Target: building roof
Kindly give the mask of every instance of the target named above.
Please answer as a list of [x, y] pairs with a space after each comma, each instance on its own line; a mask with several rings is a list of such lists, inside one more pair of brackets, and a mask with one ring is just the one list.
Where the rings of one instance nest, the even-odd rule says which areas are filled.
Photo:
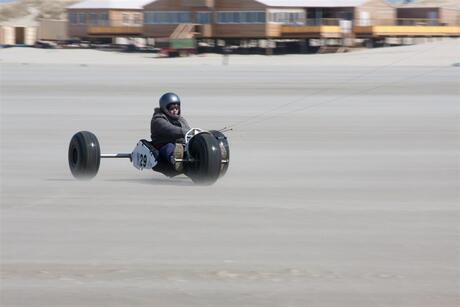
[[458, 0], [418, 0], [411, 2], [411, 3], [398, 5], [398, 8], [445, 8], [456, 9], [460, 10], [460, 1]]
[[275, 7], [355, 7], [364, 4], [368, 0], [255, 0], [258, 2], [268, 6]]
[[[271, 7], [356, 7], [362, 5], [369, 0], [255, 0], [258, 2]], [[142, 9], [146, 5], [156, 1], [157, 0], [86, 0], [70, 6], [67, 8], [74, 9], [94, 9], [98, 8], [109, 9]], [[455, 2], [459, 0], [442, 0], [445, 1], [450, 1]], [[429, 2], [438, 2], [433, 0], [432, 0]]]
[[66, 8], [71, 9], [134, 9], [139, 10], [143, 8], [143, 6], [153, 1], [152, 0], [148, 1], [144, 0], [87, 0], [69, 6]]

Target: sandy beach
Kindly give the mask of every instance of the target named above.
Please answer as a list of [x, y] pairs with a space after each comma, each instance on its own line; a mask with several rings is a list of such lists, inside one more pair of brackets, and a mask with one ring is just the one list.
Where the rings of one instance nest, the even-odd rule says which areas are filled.
[[[27, 48], [0, 49], [1, 161], [0, 306], [284, 306], [391, 307], [456, 306], [460, 304], [459, 148], [460, 40], [448, 40], [420, 45], [366, 50], [343, 54], [271, 56], [230, 55], [229, 65], [222, 65], [222, 56], [210, 54], [184, 58], [155, 58], [154, 54], [82, 50], [51, 50]], [[127, 161], [103, 160], [97, 178], [86, 183], [73, 180], [67, 162], [67, 146], [73, 134], [83, 129], [97, 134], [103, 152], [130, 152], [140, 138], [148, 138], [150, 118], [162, 92], [174, 91], [182, 97], [184, 115], [194, 128], [217, 129], [230, 126], [231, 162], [228, 175], [211, 187], [194, 186], [186, 176], [170, 179], [151, 171], [139, 172]]]

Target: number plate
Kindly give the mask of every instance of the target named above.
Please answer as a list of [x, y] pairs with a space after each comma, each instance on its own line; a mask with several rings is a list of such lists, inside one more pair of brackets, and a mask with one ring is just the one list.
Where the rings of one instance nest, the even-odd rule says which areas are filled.
[[156, 166], [157, 162], [152, 152], [141, 142], [139, 142], [135, 148], [132, 154], [132, 160], [134, 167], [140, 170], [147, 169], [151, 169]]

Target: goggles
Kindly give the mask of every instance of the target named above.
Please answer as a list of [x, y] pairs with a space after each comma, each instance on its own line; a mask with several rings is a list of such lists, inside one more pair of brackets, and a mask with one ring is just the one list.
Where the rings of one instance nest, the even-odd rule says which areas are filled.
[[175, 109], [178, 110], [180, 110], [180, 105], [178, 104], [172, 104], [167, 107], [168, 111], [171, 111]]

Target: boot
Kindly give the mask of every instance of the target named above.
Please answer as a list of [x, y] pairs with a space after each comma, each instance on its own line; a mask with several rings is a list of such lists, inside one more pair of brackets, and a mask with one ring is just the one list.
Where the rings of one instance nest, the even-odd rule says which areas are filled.
[[171, 157], [171, 163], [176, 171], [179, 172], [183, 172], [183, 162], [182, 162], [184, 155], [184, 148], [183, 144], [177, 143], [176, 142], [173, 154]]

